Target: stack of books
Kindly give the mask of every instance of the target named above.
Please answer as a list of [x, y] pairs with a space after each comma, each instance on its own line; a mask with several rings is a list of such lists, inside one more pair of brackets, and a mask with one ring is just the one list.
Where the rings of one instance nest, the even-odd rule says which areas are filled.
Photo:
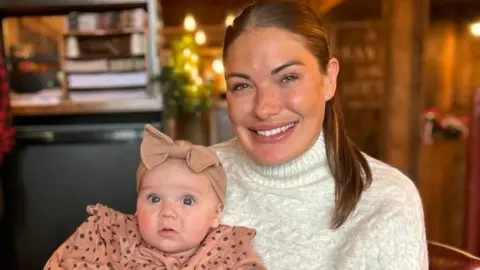
[[148, 68], [146, 58], [146, 43], [147, 15], [145, 9], [133, 9], [129, 10], [94, 13], [90, 12], [86, 13], [72, 12], [67, 16], [66, 31], [64, 35], [65, 44], [62, 62], [62, 69], [65, 75], [65, 84], [69, 91], [88, 91], [128, 89], [136, 89], [147, 86], [148, 80]]

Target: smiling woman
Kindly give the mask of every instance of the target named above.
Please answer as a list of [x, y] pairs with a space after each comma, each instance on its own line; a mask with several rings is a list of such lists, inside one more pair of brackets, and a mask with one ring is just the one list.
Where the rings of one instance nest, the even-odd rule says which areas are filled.
[[267, 164], [278, 164], [297, 157], [313, 145], [320, 133], [325, 111], [325, 102], [331, 99], [335, 91], [335, 83], [338, 72], [338, 63], [335, 59], [331, 59], [325, 70], [319, 65], [317, 60], [304, 45], [300, 38], [283, 29], [271, 27], [265, 27], [239, 36], [230, 46], [225, 58], [226, 74], [228, 88], [227, 97], [231, 119], [238, 137], [253, 159], [260, 163]]
[[258, 232], [254, 245], [269, 269], [421, 269], [428, 266], [422, 205], [417, 190], [411, 181], [397, 170], [362, 153], [346, 134], [339, 104], [335, 95], [340, 63], [330, 55], [327, 34], [321, 20], [312, 10], [297, 1], [258, 1], [245, 9], [226, 30], [223, 55], [227, 85], [227, 97], [229, 117], [236, 134], [236, 139], [212, 147], [217, 151], [229, 178], [223, 223], [256, 227]]

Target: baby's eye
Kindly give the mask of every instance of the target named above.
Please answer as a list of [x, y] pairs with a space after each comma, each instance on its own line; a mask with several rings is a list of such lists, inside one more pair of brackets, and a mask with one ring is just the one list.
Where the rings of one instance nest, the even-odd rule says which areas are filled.
[[148, 199], [149, 202], [154, 204], [160, 202], [160, 198], [156, 195], [149, 195], [147, 199]]
[[183, 198], [182, 203], [185, 205], [190, 206], [194, 203], [194, 199], [190, 196], [186, 196], [188, 197]]

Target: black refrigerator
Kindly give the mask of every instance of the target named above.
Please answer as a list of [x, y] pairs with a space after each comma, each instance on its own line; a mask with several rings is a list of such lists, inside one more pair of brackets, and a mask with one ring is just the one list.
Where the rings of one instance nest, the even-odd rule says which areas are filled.
[[17, 140], [15, 150], [7, 156], [2, 169], [2, 177], [4, 182], [6, 209], [5, 217], [2, 227], [2, 249], [3, 257], [0, 261], [0, 269], [25, 270], [34, 270], [41, 269], [51, 254], [81, 223], [87, 217], [86, 205], [101, 203], [127, 213], [134, 213], [136, 200], [135, 174], [139, 161], [139, 148], [145, 123], [151, 123], [162, 130], [161, 111], [151, 113], [137, 113], [104, 115], [80, 115], [16, 117]]

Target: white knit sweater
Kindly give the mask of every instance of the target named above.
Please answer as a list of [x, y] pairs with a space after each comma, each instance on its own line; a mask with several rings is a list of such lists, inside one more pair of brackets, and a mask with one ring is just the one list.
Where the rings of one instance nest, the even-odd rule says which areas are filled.
[[364, 192], [356, 209], [346, 222], [338, 229], [331, 229], [329, 224], [334, 203], [334, 182], [326, 161], [324, 139], [321, 135], [312, 148], [298, 158], [286, 164], [274, 166], [259, 166], [247, 157], [239, 142], [235, 139], [212, 147], [217, 153], [227, 171], [228, 183], [226, 203], [222, 222], [231, 225], [240, 225], [258, 229], [252, 245], [269, 269], [277, 270], [330, 269], [407, 270], [428, 269], [428, 261], [422, 204], [416, 186], [399, 171], [375, 159], [368, 157], [373, 176], [373, 184]]

